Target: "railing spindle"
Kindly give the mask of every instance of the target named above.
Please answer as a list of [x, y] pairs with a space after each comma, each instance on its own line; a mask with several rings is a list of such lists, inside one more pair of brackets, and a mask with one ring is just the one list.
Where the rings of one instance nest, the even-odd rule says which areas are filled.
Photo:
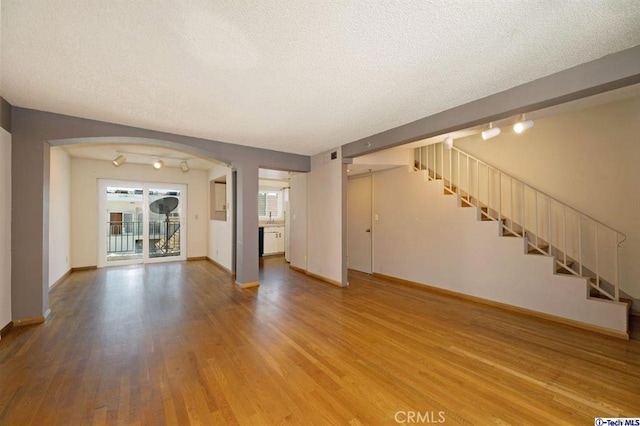
[[539, 247], [539, 243], [538, 239], [539, 231], [538, 204], [538, 192], [536, 191], [534, 192], [535, 198], [535, 230], [536, 228], [535, 237], [535, 244], [538, 249]]
[[498, 170], [498, 220], [500, 224], [500, 229], [502, 229], [502, 175], [501, 171]]
[[548, 231], [548, 254], [552, 256], [552, 236], [551, 231], [552, 233], [551, 219], [552, 221], [551, 214], [551, 202], [550, 198], [547, 197], [547, 209]]
[[566, 219], [566, 205], [563, 205], [563, 221], [564, 239], [563, 243], [564, 249], [564, 264], [567, 265], [567, 250], [568, 252], [567, 245], [567, 240]]
[[441, 176], [443, 183], [444, 181], [444, 143], [440, 142], [440, 178]]
[[525, 190], [525, 186], [523, 182], [522, 184], [522, 203], [521, 207], [522, 211], [522, 235], [524, 239], [526, 236], [526, 207]]
[[515, 216], [513, 212], [513, 179], [511, 176], [510, 181], [510, 209], [509, 214], [511, 219], [510, 220], [510, 224], [511, 230], [514, 234], [515, 233], [515, 229], [513, 221], [513, 217]]
[[599, 264], [599, 239], [598, 224], [596, 223], [595, 241], [596, 247], [595, 246], [596, 262], [596, 284], [599, 289], [600, 285]]
[[467, 184], [466, 188], [467, 196], [467, 201], [471, 202], [470, 201], [471, 197], [470, 195], [471, 191], [470, 182], [470, 176], [469, 159], [469, 155], [467, 155], [466, 158], [466, 166]]

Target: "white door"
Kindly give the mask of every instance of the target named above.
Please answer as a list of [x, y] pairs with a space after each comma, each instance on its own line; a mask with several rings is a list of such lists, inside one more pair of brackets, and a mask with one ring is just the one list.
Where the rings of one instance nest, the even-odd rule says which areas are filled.
[[151, 184], [139, 182], [109, 181], [100, 179], [98, 187], [100, 208], [98, 218], [99, 267], [128, 264], [158, 262], [172, 260], [186, 260], [186, 185], [176, 184]]
[[372, 183], [371, 174], [365, 176], [349, 178], [347, 192], [347, 221], [348, 243], [348, 268], [367, 273], [372, 273]]

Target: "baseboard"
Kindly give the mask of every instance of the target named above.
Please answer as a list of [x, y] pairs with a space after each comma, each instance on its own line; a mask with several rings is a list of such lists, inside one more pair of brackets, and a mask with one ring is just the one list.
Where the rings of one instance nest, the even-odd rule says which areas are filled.
[[187, 261], [194, 261], [211, 260], [206, 256], [198, 256], [194, 257], [187, 257]]
[[314, 278], [328, 283], [338, 287], [343, 287], [342, 283], [338, 281], [329, 278], [307, 271], [306, 272], [307, 275]]
[[221, 269], [226, 272], [235, 276], [235, 273], [221, 264], [214, 260], [208, 257], [204, 257], [203, 261], [204, 260], [208, 260], [207, 261], [215, 266], [220, 269]]
[[295, 266], [291, 264], [289, 264], [289, 269], [305, 274], [308, 272], [305, 269]]
[[259, 281], [250, 282], [246, 283], [240, 283], [236, 281], [236, 286], [237, 284], [240, 288], [245, 289], [250, 288], [257, 287], [260, 285]]
[[328, 278], [308, 271], [302, 268], [289, 264], [289, 269], [299, 272], [319, 280], [341, 288], [344, 287], [341, 282], [334, 280]]
[[73, 271], [73, 269], [71, 268], [65, 273], [49, 287], [49, 290], [51, 290], [56, 286], [67, 278]]
[[399, 278], [379, 273], [373, 273], [374, 277], [382, 278], [409, 287], [440, 294], [450, 297], [456, 298], [490, 306], [533, 317], [567, 325], [586, 330], [626, 340], [629, 340], [629, 334], [622, 332], [561, 317], [524, 308], [461, 293], [450, 290]]
[[19, 327], [36, 324], [40, 324], [45, 322], [45, 316], [33, 316], [35, 317], [30, 317], [17, 320], [13, 320], [12, 323], [14, 327]]
[[70, 272], [76, 272], [89, 270], [93, 270], [98, 269], [97, 266], [98, 265], [92, 265], [88, 266], [76, 267], [71, 268]]
[[9, 332], [14, 326], [12, 321], [11, 321], [1, 329], [0, 330], [0, 339], [9, 333]]

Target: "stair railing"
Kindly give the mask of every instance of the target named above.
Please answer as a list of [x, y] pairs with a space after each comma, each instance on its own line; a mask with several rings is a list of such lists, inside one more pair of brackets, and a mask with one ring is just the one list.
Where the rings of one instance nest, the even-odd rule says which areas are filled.
[[443, 180], [445, 190], [459, 196], [462, 204], [477, 207], [482, 217], [499, 222], [501, 235], [523, 237], [527, 242], [527, 250], [555, 257], [557, 271], [588, 278], [590, 286], [599, 295], [619, 302], [619, 247], [627, 239], [624, 234], [483, 161], [457, 148], [445, 149], [443, 142], [414, 148], [414, 169], [426, 171], [428, 180]]

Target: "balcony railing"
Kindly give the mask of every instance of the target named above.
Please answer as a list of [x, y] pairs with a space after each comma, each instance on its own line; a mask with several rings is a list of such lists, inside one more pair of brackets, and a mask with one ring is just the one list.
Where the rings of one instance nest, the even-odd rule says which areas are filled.
[[[106, 224], [107, 248], [107, 256], [122, 255], [142, 255], [143, 250], [144, 230], [144, 225], [142, 221], [108, 221]], [[174, 221], [154, 221], [149, 223], [148, 231], [149, 247], [149, 253], [150, 257], [170, 256], [180, 254], [180, 222]]]

